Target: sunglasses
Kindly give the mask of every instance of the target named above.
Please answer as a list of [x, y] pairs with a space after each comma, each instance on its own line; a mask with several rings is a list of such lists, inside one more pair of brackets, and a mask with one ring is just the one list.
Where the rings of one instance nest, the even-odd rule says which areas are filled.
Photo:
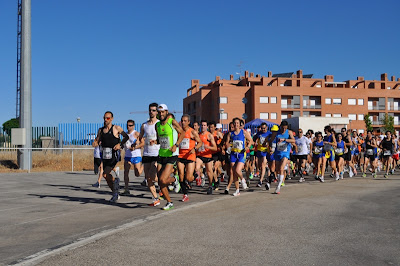
[[302, 131], [298, 131], [298, 133], [304, 133]]
[[104, 117], [104, 120], [110, 120], [112, 118], [110, 117]]
[[157, 110], [155, 109], [150, 109], [149, 112], [157, 112]]
[[126, 125], [129, 127], [133, 127], [135, 125]]

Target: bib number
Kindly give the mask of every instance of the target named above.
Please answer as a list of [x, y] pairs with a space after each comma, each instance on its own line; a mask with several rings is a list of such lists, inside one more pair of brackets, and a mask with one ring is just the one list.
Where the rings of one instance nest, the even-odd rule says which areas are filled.
[[113, 152], [112, 148], [103, 148], [102, 157], [104, 159], [112, 159], [112, 150]]
[[324, 151], [330, 151], [331, 149], [331, 145], [329, 144], [324, 144]]
[[320, 154], [322, 151], [322, 147], [315, 147], [314, 152], [316, 154]]
[[277, 144], [277, 150], [281, 152], [286, 152], [287, 150], [287, 146], [288, 146], [286, 142], [281, 142]]
[[391, 151], [389, 150], [385, 150], [383, 154], [385, 156], [390, 156], [391, 155]]
[[367, 149], [366, 153], [368, 154], [366, 155], [373, 155], [373, 149]]
[[198, 149], [198, 152], [204, 152], [205, 151], [204, 144], [203, 142], [202, 146]]
[[160, 142], [160, 148], [163, 149], [169, 149], [171, 147], [170, 144], [170, 140], [168, 136], [164, 137], [161, 137], [159, 138]]
[[154, 141], [156, 140], [156, 135], [147, 135], [145, 138], [145, 145], [148, 146], [154, 145]]
[[335, 153], [339, 154], [343, 154], [343, 149], [341, 148], [337, 148], [336, 150], [335, 148]]
[[298, 153], [302, 153], [303, 149], [302, 145], [299, 145], [298, 148]]
[[238, 140], [234, 140], [232, 144], [232, 150], [236, 152], [239, 152], [243, 150], [243, 141]]
[[185, 149], [185, 150], [189, 149], [189, 147], [190, 139], [188, 138], [184, 138], [180, 144], [180, 149]]

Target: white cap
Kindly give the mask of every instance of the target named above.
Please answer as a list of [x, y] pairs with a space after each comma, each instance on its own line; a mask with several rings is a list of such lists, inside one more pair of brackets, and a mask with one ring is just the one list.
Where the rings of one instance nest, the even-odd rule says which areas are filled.
[[249, 131], [247, 132], [251, 132], [251, 129], [249, 128], [245, 130]]
[[216, 125], [217, 130], [218, 129], [222, 129], [222, 124], [218, 123]]
[[166, 104], [160, 104], [158, 107], [158, 111], [164, 111], [168, 110], [168, 108]]

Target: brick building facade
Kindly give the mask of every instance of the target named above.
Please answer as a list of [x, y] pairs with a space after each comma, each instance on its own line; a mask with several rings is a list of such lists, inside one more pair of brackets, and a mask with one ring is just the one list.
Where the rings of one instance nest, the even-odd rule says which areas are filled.
[[271, 75], [269, 71], [267, 76], [255, 75], [245, 70], [245, 75], [235, 80], [231, 74], [229, 80], [221, 79], [218, 75], [215, 80], [207, 84], [200, 84], [198, 80], [191, 80], [191, 86], [187, 91], [187, 96], [183, 100], [183, 112], [190, 115], [192, 121], [199, 121], [203, 119], [210, 120], [226, 124], [236, 117], [244, 118], [246, 122], [259, 118], [278, 123], [284, 119], [298, 116], [309, 117], [319, 116], [326, 117], [347, 117], [351, 120], [350, 127], [361, 131], [365, 130], [364, 115], [369, 114], [372, 119], [373, 127], [382, 127], [381, 120], [385, 113], [394, 117], [396, 131], [400, 129], [400, 78], [396, 79], [393, 75], [389, 80], [387, 74], [382, 74], [380, 80], [366, 80], [362, 77], [342, 82], [335, 82], [333, 75], [327, 75], [322, 79], [314, 78], [310, 75], [303, 75], [302, 70], [296, 72]]

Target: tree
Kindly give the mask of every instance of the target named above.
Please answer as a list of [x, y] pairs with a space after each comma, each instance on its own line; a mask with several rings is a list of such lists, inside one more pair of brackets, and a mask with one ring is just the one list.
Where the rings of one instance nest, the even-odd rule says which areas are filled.
[[381, 120], [383, 122], [384, 128], [385, 133], [387, 131], [391, 131], [389, 132], [394, 133], [394, 118], [393, 116], [389, 116], [386, 112], [384, 116]]
[[372, 122], [370, 119], [371, 119], [369, 114], [365, 114], [364, 117], [365, 126], [368, 132], [369, 131], [373, 131]]
[[9, 135], [11, 135], [11, 129], [14, 128], [19, 128], [19, 120], [17, 118], [13, 118], [9, 120], [2, 124], [3, 128], [4, 131]]

